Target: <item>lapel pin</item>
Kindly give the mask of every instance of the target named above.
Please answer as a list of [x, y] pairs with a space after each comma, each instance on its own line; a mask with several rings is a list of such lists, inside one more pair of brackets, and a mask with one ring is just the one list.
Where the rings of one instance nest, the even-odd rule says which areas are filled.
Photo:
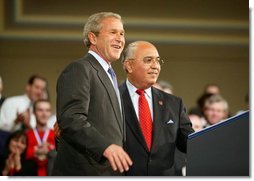
[[158, 103], [160, 104], [158, 105], [163, 105], [163, 101], [160, 100]]

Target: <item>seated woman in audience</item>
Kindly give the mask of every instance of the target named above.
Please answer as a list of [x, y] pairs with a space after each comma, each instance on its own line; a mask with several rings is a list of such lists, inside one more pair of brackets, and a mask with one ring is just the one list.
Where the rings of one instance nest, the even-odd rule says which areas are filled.
[[26, 134], [22, 131], [17, 131], [13, 133], [12, 133], [7, 140], [6, 143], [5, 149], [3, 155], [0, 159], [0, 167], [1, 175], [6, 176], [33, 176], [37, 175], [37, 168], [36, 163], [32, 160], [26, 160], [25, 157], [25, 152], [27, 145], [27, 141]]

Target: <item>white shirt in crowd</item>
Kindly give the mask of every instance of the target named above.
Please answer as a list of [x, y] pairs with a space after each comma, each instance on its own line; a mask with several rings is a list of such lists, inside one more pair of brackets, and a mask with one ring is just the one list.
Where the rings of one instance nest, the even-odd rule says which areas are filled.
[[3, 130], [12, 132], [21, 128], [21, 123], [15, 124], [15, 120], [16, 120], [18, 114], [25, 112], [29, 107], [30, 113], [30, 124], [32, 128], [35, 128], [36, 124], [35, 116], [34, 115], [32, 109], [32, 105], [31, 101], [28, 97], [27, 95], [19, 95], [21, 96], [17, 96], [11, 97], [6, 99], [3, 104], [0, 111], [0, 130]]

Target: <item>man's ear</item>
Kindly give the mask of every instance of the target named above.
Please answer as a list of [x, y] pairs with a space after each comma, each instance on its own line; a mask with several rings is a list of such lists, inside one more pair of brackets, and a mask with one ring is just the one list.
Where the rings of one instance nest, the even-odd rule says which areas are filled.
[[97, 41], [97, 37], [96, 36], [93, 32], [89, 32], [88, 35], [89, 40], [91, 44], [95, 45]]
[[132, 71], [132, 63], [129, 61], [124, 61], [124, 64], [125, 70], [129, 73], [133, 72]]

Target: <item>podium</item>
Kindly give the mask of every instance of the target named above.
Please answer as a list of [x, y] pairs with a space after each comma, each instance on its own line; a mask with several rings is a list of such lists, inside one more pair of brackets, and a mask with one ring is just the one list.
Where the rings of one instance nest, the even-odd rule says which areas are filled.
[[187, 156], [186, 175], [189, 176], [249, 176], [249, 131], [250, 127], [249, 122], [249, 111], [243, 113], [236, 116], [230, 118], [217, 124], [213, 125], [198, 132], [193, 133], [189, 135], [187, 143]]

